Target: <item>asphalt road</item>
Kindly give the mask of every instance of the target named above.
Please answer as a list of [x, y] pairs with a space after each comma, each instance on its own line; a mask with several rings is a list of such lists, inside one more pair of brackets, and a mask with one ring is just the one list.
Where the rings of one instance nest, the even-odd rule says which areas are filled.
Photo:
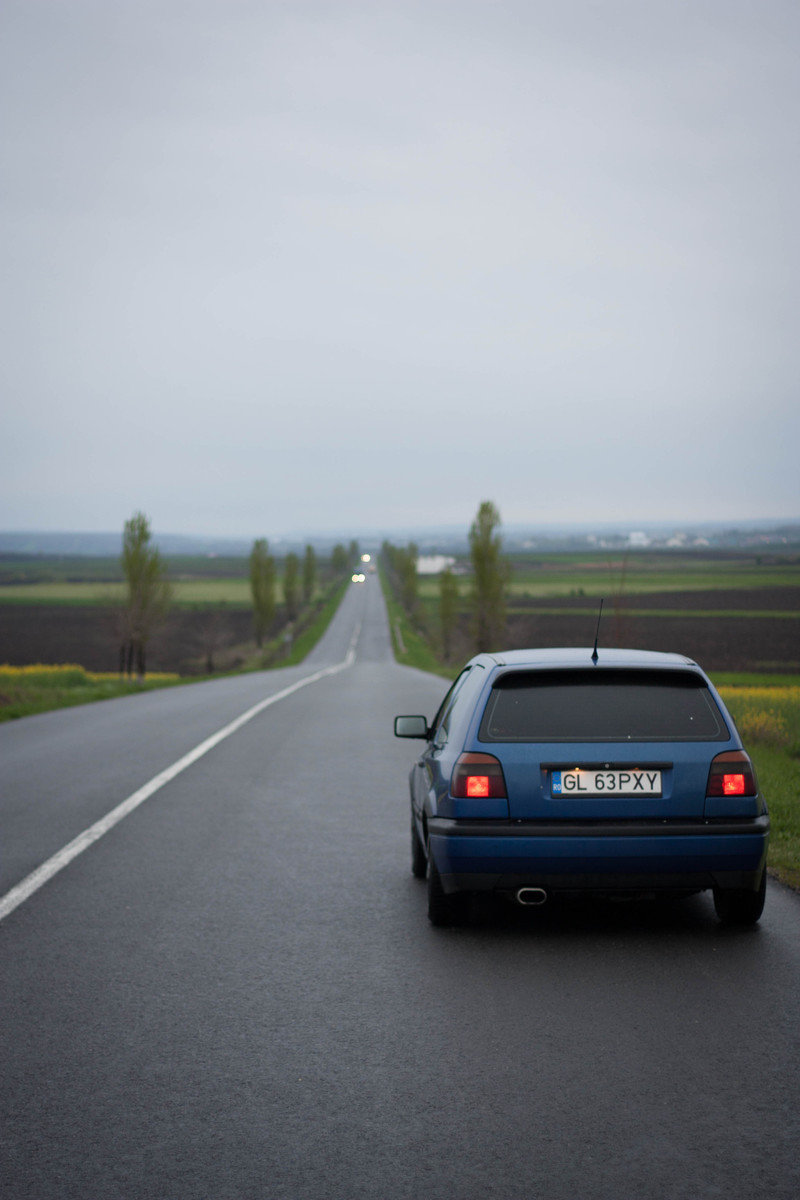
[[0, 895], [162, 771], [256, 703], [355, 655], [352, 664], [317, 679], [266, 708], [167, 783], [0, 921], [1, 1197], [322, 1200], [369, 1198], [720, 1198], [795, 1197], [800, 1193], [800, 898], [773, 884], [758, 930], [722, 931], [706, 895], [669, 907], [575, 903], [533, 912], [486, 906], [471, 929], [433, 930], [425, 918], [425, 888], [409, 875], [406, 775], [418, 749], [391, 736], [395, 712], [434, 712], [444, 681], [393, 664], [377, 579], [353, 586], [324, 643], [302, 667], [154, 693], [0, 725]]

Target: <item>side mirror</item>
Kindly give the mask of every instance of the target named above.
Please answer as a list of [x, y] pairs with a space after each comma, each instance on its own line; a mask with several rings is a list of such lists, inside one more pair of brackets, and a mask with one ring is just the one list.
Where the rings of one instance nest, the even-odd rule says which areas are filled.
[[394, 723], [394, 732], [396, 737], [423, 739], [427, 740], [430, 734], [426, 717], [418, 715], [410, 715], [406, 716], [396, 716]]

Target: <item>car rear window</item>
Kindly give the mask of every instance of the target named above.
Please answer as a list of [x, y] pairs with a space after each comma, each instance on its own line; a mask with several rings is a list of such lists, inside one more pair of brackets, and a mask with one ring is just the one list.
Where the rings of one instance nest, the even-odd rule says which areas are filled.
[[578, 742], [701, 741], [726, 740], [730, 736], [720, 713], [702, 677], [690, 672], [596, 669], [583, 671], [511, 672], [500, 677], [492, 689], [479, 729], [479, 740], [489, 742]]

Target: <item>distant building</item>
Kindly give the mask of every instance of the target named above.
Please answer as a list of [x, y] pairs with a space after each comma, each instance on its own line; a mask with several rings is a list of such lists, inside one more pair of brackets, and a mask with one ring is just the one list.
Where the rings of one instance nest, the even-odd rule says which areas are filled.
[[456, 560], [453, 556], [431, 555], [429, 556], [420, 556], [417, 560], [417, 574], [422, 575], [431, 575], [438, 574], [455, 564]]

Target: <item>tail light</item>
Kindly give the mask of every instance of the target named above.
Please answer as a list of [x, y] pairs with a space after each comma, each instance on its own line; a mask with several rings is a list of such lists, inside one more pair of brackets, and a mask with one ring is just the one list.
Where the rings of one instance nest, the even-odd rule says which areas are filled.
[[450, 791], [453, 797], [477, 799], [482, 798], [506, 798], [507, 794], [501, 763], [493, 756], [480, 753], [462, 753], [456, 763], [452, 774]]
[[758, 788], [755, 770], [747, 754], [743, 751], [727, 751], [716, 756], [712, 761], [709, 773], [706, 795], [710, 797], [739, 796], [749, 796], [757, 794]]

